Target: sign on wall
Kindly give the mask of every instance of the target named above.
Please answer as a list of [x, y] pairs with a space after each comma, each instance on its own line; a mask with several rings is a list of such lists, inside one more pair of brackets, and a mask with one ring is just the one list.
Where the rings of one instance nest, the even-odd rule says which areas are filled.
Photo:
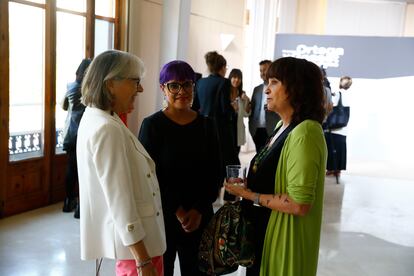
[[275, 58], [290, 56], [306, 59], [326, 68], [329, 77], [340, 77], [344, 75], [348, 75], [354, 78], [364, 78], [371, 79], [386, 78], [408, 76], [414, 76], [414, 38], [410, 37], [376, 37], [354, 36], [312, 35], [286, 34], [277, 34], [275, 44]]

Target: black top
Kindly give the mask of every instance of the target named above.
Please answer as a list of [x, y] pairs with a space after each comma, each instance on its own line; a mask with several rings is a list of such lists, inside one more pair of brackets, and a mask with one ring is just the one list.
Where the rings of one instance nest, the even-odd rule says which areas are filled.
[[77, 134], [79, 126], [80, 121], [84, 113], [85, 107], [81, 102], [81, 83], [76, 81], [67, 85], [68, 89], [65, 95], [69, 103], [69, 105], [65, 128], [68, 128], [63, 142], [63, 150], [75, 150], [76, 148]]
[[225, 175], [225, 166], [228, 165], [240, 164], [237, 147], [236, 137], [234, 137], [233, 124], [233, 120], [237, 118], [237, 115], [231, 105], [230, 96], [230, 90], [231, 84], [229, 79], [224, 78], [217, 74], [211, 74], [206, 78], [202, 78], [196, 83], [194, 100], [192, 108], [203, 116], [211, 118], [214, 120], [220, 143], [220, 149], [223, 167], [222, 166], [222, 171]]
[[217, 198], [219, 189], [222, 184], [223, 175], [221, 174], [217, 135], [213, 128], [212, 121], [200, 115], [193, 121], [185, 125], [181, 125], [176, 123], [170, 119], [161, 111], [160, 111], [144, 119], [139, 134], [139, 139], [155, 162], [156, 166], [156, 171], [161, 191], [163, 210], [165, 215], [175, 215], [176, 210], [180, 206], [187, 210], [194, 208], [203, 213], [207, 212], [212, 210], [212, 204]]

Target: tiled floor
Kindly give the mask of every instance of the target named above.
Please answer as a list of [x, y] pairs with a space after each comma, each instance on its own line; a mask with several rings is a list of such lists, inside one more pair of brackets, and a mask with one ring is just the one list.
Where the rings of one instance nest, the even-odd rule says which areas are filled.
[[[326, 178], [324, 217], [321, 241], [318, 276], [389, 276], [414, 276], [414, 180], [408, 180], [354, 175], [344, 173], [338, 186], [332, 178]], [[50, 276], [67, 275], [94, 275], [95, 262], [79, 261], [79, 220], [73, 219], [73, 214], [61, 213], [61, 203], [50, 206], [15, 216], [0, 220], [0, 275]], [[100, 275], [114, 275], [114, 261], [104, 260]], [[241, 271], [231, 275], [244, 275]], [[175, 275], [180, 275], [177, 268]]]

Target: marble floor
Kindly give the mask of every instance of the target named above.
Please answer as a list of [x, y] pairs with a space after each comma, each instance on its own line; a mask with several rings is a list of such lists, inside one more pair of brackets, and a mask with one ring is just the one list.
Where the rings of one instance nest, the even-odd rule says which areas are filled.
[[[339, 184], [335, 184], [335, 178], [326, 177], [324, 214], [318, 272], [319, 276], [389, 276], [414, 276], [414, 179], [389, 178], [343, 173]], [[73, 219], [73, 213], [61, 213], [62, 204], [60, 203], [0, 220], [0, 275], [26, 276], [95, 275], [95, 262], [80, 261], [79, 256], [79, 220]], [[114, 275], [114, 261], [104, 259], [100, 276]], [[242, 269], [230, 275], [235, 276], [244, 274]], [[181, 275], [177, 267], [175, 276]]]

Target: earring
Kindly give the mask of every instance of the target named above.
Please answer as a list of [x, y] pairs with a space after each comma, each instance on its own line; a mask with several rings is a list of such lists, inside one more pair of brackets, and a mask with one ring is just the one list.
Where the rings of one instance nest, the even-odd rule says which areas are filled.
[[168, 104], [165, 93], [164, 95], [162, 104], [162, 108], [164, 109], [167, 108]]

